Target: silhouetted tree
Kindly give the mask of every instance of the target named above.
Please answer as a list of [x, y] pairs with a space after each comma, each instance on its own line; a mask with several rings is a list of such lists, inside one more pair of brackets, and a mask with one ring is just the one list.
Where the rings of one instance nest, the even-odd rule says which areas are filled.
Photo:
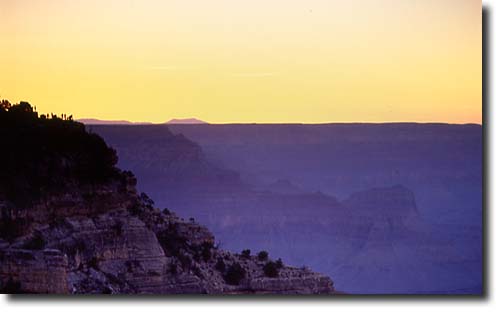
[[258, 260], [262, 261], [266, 261], [268, 258], [268, 252], [266, 251], [260, 251], [257, 256]]

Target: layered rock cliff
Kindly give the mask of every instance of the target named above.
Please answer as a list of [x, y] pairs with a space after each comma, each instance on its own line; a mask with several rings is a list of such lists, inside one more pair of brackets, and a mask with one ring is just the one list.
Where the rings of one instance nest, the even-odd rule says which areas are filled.
[[[183, 220], [170, 211], [160, 211], [152, 206], [150, 200], [131, 191], [123, 191], [122, 183], [89, 189], [75, 194], [62, 193], [51, 196], [47, 200], [26, 209], [11, 209], [4, 206], [2, 212], [2, 222], [30, 224], [22, 234], [0, 242], [0, 286], [6, 292], [51, 293], [138, 293], [158, 294], [183, 293], [193, 294], [197, 293], [218, 294], [233, 293], [319, 294], [333, 292], [332, 281], [327, 277], [307, 270], [281, 266], [274, 275], [269, 278], [264, 270], [271, 261], [253, 256], [234, 254], [222, 250], [215, 246], [215, 239], [209, 231], [192, 220]], [[77, 202], [84, 194], [94, 197], [84, 203]], [[114, 203], [108, 203], [108, 197], [118, 197]]]
[[[123, 172], [115, 168], [116, 155], [97, 135], [86, 132], [83, 125], [67, 120], [56, 118], [39, 117], [27, 103], [15, 106], [3, 102], [0, 114], [0, 129], [7, 126], [13, 138], [0, 144], [8, 153], [2, 158], [0, 188], [0, 289], [5, 293], [46, 293], [69, 294], [85, 293], [137, 294], [334, 294], [333, 282], [330, 278], [306, 269], [285, 266], [281, 260], [272, 261], [265, 252], [253, 256], [248, 250], [238, 255], [225, 251], [216, 245], [214, 236], [204, 227], [196, 223], [194, 219], [184, 220], [171, 211], [157, 209], [149, 197], [136, 191], [136, 180], [131, 172]], [[17, 176], [21, 179], [8, 184]]]

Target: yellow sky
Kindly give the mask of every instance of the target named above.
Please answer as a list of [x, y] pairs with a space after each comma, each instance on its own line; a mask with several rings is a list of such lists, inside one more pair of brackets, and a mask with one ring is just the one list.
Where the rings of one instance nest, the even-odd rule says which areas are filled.
[[41, 112], [69, 113], [78, 118], [123, 119], [138, 121], [164, 122], [172, 118], [195, 117], [213, 123], [236, 122], [379, 122], [398, 121], [480, 123], [482, 115], [481, 1], [465, 0], [249, 0], [156, 0], [84, 0], [0, 0], [0, 97], [14, 102], [26, 100], [37, 106]]

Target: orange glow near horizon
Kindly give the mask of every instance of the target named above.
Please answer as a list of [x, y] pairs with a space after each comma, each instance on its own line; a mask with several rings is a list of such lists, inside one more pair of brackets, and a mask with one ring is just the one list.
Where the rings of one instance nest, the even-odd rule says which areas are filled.
[[465, 0], [313, 0], [303, 1], [255, 0], [249, 1], [215, 0], [208, 1], [178, 0], [159, 1], [143, 0], [93, 0], [81, 1], [59, 0], [1, 0], [0, 11], [2, 49], [0, 55], [0, 98], [16, 102], [26, 99], [41, 112], [70, 113], [77, 118], [120, 119], [135, 121], [164, 122], [172, 118], [195, 117], [211, 123], [243, 122], [274, 123], [294, 122], [305, 123], [338, 122], [427, 122], [482, 123], [482, 36], [481, 1]]

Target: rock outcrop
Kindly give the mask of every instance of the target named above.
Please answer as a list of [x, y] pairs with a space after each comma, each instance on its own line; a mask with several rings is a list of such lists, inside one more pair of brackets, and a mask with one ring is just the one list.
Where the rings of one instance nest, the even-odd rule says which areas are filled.
[[4, 293], [39, 293], [62, 294], [69, 292], [68, 275], [68, 259], [66, 255], [60, 251], [55, 249], [35, 250], [31, 250], [11, 248], [0, 249], [0, 282]]
[[[118, 184], [112, 191], [107, 184], [104, 189], [94, 188], [92, 192], [51, 196], [49, 200], [24, 210], [7, 210], [5, 206], [2, 214], [23, 223], [32, 222], [23, 234], [9, 241], [0, 240], [0, 286], [6, 292], [43, 293], [182, 294], [325, 294], [334, 292], [333, 283], [328, 277], [304, 269], [282, 266], [278, 267], [275, 276], [268, 277], [264, 270], [268, 263], [276, 263], [266, 259], [259, 260], [256, 256], [233, 254], [222, 250], [215, 246], [214, 236], [204, 227], [191, 220], [184, 220], [168, 210], [162, 211], [155, 209], [145, 195], [141, 196]], [[93, 206], [86, 204], [72, 204], [68, 208], [67, 197], [78, 197], [83, 195], [96, 196]], [[118, 203], [109, 203], [109, 192], [118, 197], [127, 197]]]

